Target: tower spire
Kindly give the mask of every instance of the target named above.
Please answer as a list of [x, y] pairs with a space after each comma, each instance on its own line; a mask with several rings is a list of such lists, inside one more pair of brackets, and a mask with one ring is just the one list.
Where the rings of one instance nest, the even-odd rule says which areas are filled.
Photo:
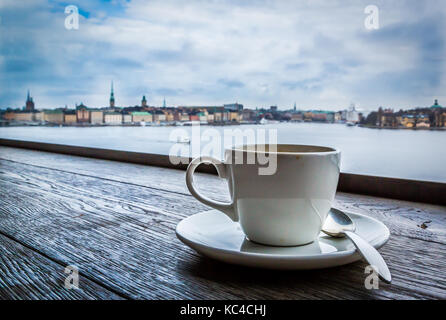
[[30, 95], [30, 92], [28, 88], [27, 94], [27, 98], [25, 106], [25, 110], [28, 111], [34, 111], [35, 106], [32, 98]]
[[110, 106], [112, 109], [115, 105], [114, 93], [113, 84], [113, 79], [111, 82], [111, 87], [110, 102]]

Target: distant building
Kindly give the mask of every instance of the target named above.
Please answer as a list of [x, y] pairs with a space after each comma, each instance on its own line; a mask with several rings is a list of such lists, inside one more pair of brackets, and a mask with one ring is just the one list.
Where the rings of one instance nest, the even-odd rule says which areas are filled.
[[132, 112], [132, 122], [153, 122], [153, 116], [151, 113], [147, 112]]
[[422, 114], [418, 114], [416, 117], [416, 127], [419, 128], [429, 128], [430, 126], [429, 116]]
[[435, 104], [430, 107], [430, 109], [433, 114], [433, 119], [432, 126], [439, 127], [445, 127], [446, 125], [446, 109], [439, 105], [437, 99], [435, 99], [434, 103]]
[[207, 116], [205, 112], [200, 112], [196, 115], [198, 115], [198, 120], [201, 122], [207, 122]]
[[166, 115], [163, 111], [159, 110], [156, 110], [155, 112], [153, 121], [158, 122], [165, 122], [166, 120]]
[[30, 93], [28, 89], [26, 104], [25, 105], [25, 111], [32, 112], [35, 110], [35, 105], [33, 99], [30, 95]]
[[104, 112], [104, 123], [110, 125], [115, 125], [122, 124], [122, 114], [118, 112]]
[[147, 107], [147, 101], [145, 96], [144, 94], [141, 102], [141, 107]]
[[250, 109], [245, 109], [242, 111], [241, 118], [244, 121], [255, 121], [257, 116], [255, 111]]
[[346, 120], [348, 123], [357, 124], [359, 121], [359, 113], [357, 112], [354, 104], [351, 104], [351, 105], [348, 111], [347, 112], [346, 116]]
[[90, 123], [93, 124], [103, 124], [104, 120], [104, 112], [101, 110], [96, 109], [92, 109], [90, 112]]
[[383, 109], [381, 106], [378, 111], [378, 126], [381, 127], [398, 127], [398, 120], [392, 109]]
[[173, 122], [174, 120], [174, 116], [173, 112], [172, 112], [169, 110], [165, 112], [166, 116], [166, 121], [169, 122]]
[[303, 114], [299, 112], [300, 113], [294, 112], [291, 115], [291, 121], [299, 122], [303, 121]]
[[30, 122], [34, 121], [34, 113], [32, 112], [18, 112], [14, 114], [14, 118], [12, 118], [16, 121], [26, 122]]
[[67, 124], [76, 124], [77, 122], [77, 115], [75, 110], [66, 110], [64, 113], [64, 123]]
[[80, 123], [89, 123], [90, 121], [90, 112], [87, 106], [85, 106], [81, 101], [81, 104], [77, 106], [76, 105], [76, 110], [77, 122]]
[[123, 114], [123, 123], [131, 123], [132, 121], [132, 115], [130, 114]]
[[43, 112], [37, 111], [39, 112], [35, 112], [34, 115], [34, 121], [42, 122], [43, 120]]
[[57, 109], [53, 110], [44, 110], [43, 113], [44, 113], [43, 116], [44, 121], [55, 124], [63, 124], [64, 120], [64, 114], [62, 110], [60, 109]]
[[405, 114], [400, 117], [400, 124], [404, 127], [408, 128], [412, 128], [415, 127], [415, 122], [416, 124], [415, 117], [416, 116], [409, 114]]
[[335, 111], [334, 118], [334, 122], [341, 122], [342, 120], [342, 112], [340, 111], [336, 112]]

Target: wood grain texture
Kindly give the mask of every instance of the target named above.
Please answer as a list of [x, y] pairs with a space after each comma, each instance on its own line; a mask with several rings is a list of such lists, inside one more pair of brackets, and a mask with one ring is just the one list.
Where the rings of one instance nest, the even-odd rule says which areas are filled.
[[67, 276], [64, 272], [66, 266], [60, 265], [11, 239], [0, 234], [0, 299], [43, 299], [47, 300], [78, 299], [86, 300], [95, 299], [122, 299], [121, 297], [107, 290], [101, 286], [80, 275], [78, 289], [66, 289], [64, 283]]
[[[139, 299], [235, 299], [442, 299], [446, 298], [446, 208], [444, 207], [346, 194], [337, 194], [336, 206], [375, 217], [384, 222], [391, 229], [391, 239], [381, 250], [393, 275], [393, 283], [389, 286], [382, 283], [379, 290], [367, 290], [364, 286], [364, 262], [331, 269], [299, 272], [278, 272], [246, 268], [219, 263], [200, 256], [177, 240], [174, 231], [176, 225], [183, 217], [208, 209], [188, 194], [184, 184], [184, 172], [115, 162], [16, 150], [0, 148], [0, 162], [0, 231], [60, 263], [77, 265], [85, 276], [124, 297]], [[216, 176], [204, 175], [199, 178], [212, 187], [205, 191], [217, 199], [225, 198], [226, 187], [218, 182]], [[430, 221], [426, 230], [417, 226], [426, 221]]]

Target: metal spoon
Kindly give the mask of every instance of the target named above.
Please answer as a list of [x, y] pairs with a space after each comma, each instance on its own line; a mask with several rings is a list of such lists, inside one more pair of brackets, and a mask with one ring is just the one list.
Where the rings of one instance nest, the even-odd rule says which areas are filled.
[[334, 237], [342, 237], [347, 236], [353, 243], [357, 249], [368, 263], [375, 269], [381, 279], [387, 283], [391, 283], [391, 274], [384, 260], [378, 251], [371, 245], [369, 243], [354, 232], [356, 228], [354, 223], [347, 214], [337, 209], [332, 208], [329, 213], [327, 218], [323, 226], [322, 231], [327, 234]]

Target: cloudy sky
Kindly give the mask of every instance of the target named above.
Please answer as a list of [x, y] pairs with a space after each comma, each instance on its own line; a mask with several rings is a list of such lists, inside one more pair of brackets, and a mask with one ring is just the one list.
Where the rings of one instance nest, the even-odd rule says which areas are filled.
[[[82, 102], [88, 106], [99, 107], [108, 105], [110, 82], [114, 81], [117, 106], [138, 105], [144, 93], [152, 105], [161, 105], [165, 96], [169, 105], [214, 105], [238, 101], [248, 107], [277, 105], [282, 109], [291, 107], [296, 101], [298, 108], [341, 109], [354, 102], [366, 110], [375, 109], [380, 105], [401, 108], [431, 105], [434, 98], [446, 105], [446, 27], [446, 8], [443, 0], [394, 0], [390, 1], [326, 0], [163, 0], [159, 1], [125, 0], [106, 1], [0, 0], [0, 107], [23, 107], [28, 87], [38, 108], [53, 108]], [[76, 5], [80, 11], [79, 30], [67, 30], [64, 23], [67, 15], [64, 11], [67, 5]], [[371, 3], [379, 8], [379, 30], [367, 30], [364, 24], [367, 15], [363, 10]]]

